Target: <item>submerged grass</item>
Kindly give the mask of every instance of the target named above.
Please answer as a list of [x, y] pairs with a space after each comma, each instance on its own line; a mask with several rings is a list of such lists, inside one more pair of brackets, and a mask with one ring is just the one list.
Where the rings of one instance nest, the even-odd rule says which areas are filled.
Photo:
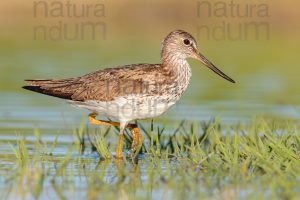
[[[51, 145], [42, 140], [39, 131], [35, 131], [36, 140], [33, 145], [27, 142], [25, 137], [19, 137], [15, 144], [10, 144], [12, 155], [1, 155], [0, 171], [1, 175], [0, 197], [6, 199], [23, 198], [46, 199], [50, 198], [65, 199], [111, 199], [199, 199], [203, 198], [234, 199], [297, 199], [300, 195], [300, 143], [299, 128], [289, 123], [280, 126], [275, 123], [267, 122], [262, 119], [256, 121], [250, 126], [223, 126], [216, 120], [200, 123], [181, 122], [174, 132], [170, 132], [153, 124], [149, 128], [139, 125], [143, 131], [144, 143], [136, 152], [128, 152], [125, 160], [116, 160], [112, 157], [110, 152], [114, 147], [114, 135], [110, 129], [104, 132], [89, 130], [82, 125], [74, 133], [75, 139], [64, 154], [59, 154], [56, 150], [59, 144], [57, 136]], [[126, 132], [125, 146], [130, 147], [132, 137]]]

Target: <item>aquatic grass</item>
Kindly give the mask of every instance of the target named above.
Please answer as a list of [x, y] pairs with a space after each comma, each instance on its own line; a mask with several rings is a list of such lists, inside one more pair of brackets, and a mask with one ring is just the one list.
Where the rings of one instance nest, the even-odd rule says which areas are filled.
[[112, 157], [107, 144], [105, 139], [104, 135], [103, 135], [100, 133], [96, 134], [94, 134], [93, 137], [93, 142], [94, 140], [93, 144], [96, 148], [99, 155], [101, 159], [110, 159]]
[[26, 142], [25, 137], [22, 137], [22, 139], [19, 135], [19, 139], [17, 141], [16, 147], [10, 144], [10, 146], [12, 150], [13, 151], [17, 161], [20, 166], [25, 166], [27, 164], [29, 156], [27, 147], [26, 146]]
[[[66, 199], [80, 197], [90, 199], [102, 198], [155, 199], [159, 198], [170, 199], [189, 199], [200, 198], [209, 199], [213, 198], [222, 199], [295, 199], [300, 195], [300, 158], [299, 127], [289, 123], [284, 126], [265, 120], [255, 120], [251, 126], [224, 126], [217, 120], [211, 120], [203, 123], [182, 121], [174, 129], [169, 131], [152, 123], [149, 127], [139, 124], [143, 132], [144, 144], [140, 146], [138, 151], [132, 152], [132, 157], [119, 161], [114, 159], [109, 152], [114, 150], [115, 144], [107, 141], [114, 141], [114, 134], [110, 128], [103, 131], [83, 127], [79, 141], [75, 133], [74, 142], [70, 144], [64, 156], [60, 157], [55, 156], [59, 143], [59, 136], [54, 137], [51, 145], [43, 141], [41, 130], [35, 130], [36, 141], [32, 144], [26, 141], [25, 137], [19, 136], [15, 143], [10, 143], [10, 147], [14, 157], [7, 158], [13, 167], [6, 169], [5, 190], [0, 196], [7, 199], [17, 196], [26, 199], [32, 197], [36, 199], [42, 199], [50, 194], [46, 191], [51, 191], [52, 198]], [[99, 156], [94, 156], [92, 147], [95, 147]], [[123, 140], [130, 147], [131, 141]], [[84, 138], [84, 143], [80, 142]]]
[[36, 152], [32, 153], [28, 153], [31, 152], [26, 144], [26, 138], [19, 136], [16, 142], [16, 145], [14, 146], [10, 144], [10, 146], [16, 158], [17, 167], [14, 174], [10, 174], [8, 180], [15, 180], [15, 187], [13, 184], [9, 184], [8, 191], [10, 191], [4, 195], [9, 197], [9, 192], [18, 193], [23, 199], [28, 198], [28, 193], [32, 195], [37, 200], [42, 191], [44, 179], [48, 174], [49, 170], [38, 164], [37, 160], [39, 160], [43, 156], [40, 153], [44, 148], [40, 145], [41, 141], [39, 135], [39, 131], [35, 129], [34, 133], [36, 137]]

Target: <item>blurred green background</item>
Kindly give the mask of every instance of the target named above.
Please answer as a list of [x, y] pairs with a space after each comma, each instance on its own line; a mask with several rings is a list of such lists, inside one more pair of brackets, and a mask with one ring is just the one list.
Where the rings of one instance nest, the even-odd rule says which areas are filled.
[[194, 60], [190, 60], [193, 76], [190, 87], [180, 103], [167, 117], [199, 119], [219, 115], [239, 121], [241, 116], [253, 117], [259, 115], [265, 115], [295, 119], [299, 119], [300, 113], [299, 103], [300, 97], [299, 79], [300, 75], [300, 67], [298, 63], [300, 46], [299, 2], [291, 1], [253, 1], [249, 2], [233, 1], [135, 1], [124, 0], [120, 2], [88, 0], [60, 1], [29, 1], [13, 0], [0, 3], [1, 30], [0, 35], [0, 109], [2, 128], [12, 127], [16, 120], [36, 120], [42, 117], [47, 119], [54, 118], [65, 112], [69, 112], [64, 104], [56, 99], [28, 92], [21, 89], [24, 84], [24, 79], [33, 78], [63, 78], [82, 75], [101, 68], [136, 63], [160, 63], [160, 43], [167, 34], [176, 29], [183, 29], [191, 33], [198, 40], [199, 50], [217, 66], [238, 82], [234, 85], [225, 81]]

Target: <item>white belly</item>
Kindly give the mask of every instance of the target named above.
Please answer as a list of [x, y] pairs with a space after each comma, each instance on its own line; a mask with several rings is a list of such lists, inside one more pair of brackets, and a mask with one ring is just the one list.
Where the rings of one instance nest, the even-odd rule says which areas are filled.
[[164, 96], [141, 96], [140, 97], [136, 96], [117, 97], [113, 101], [105, 102], [101, 101], [89, 100], [84, 102], [68, 101], [73, 105], [90, 110], [96, 113], [100, 116], [104, 116], [118, 119], [120, 121], [129, 122], [133, 120], [140, 119], [153, 118], [158, 116], [162, 114], [172, 106], [176, 103], [176, 99], [170, 100], [169, 96]]

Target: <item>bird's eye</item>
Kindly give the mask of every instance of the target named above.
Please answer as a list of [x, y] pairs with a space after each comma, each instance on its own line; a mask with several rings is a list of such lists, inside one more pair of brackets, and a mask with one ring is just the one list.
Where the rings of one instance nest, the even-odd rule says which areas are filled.
[[189, 39], [184, 39], [183, 41], [185, 45], [190, 45], [191, 44]]

